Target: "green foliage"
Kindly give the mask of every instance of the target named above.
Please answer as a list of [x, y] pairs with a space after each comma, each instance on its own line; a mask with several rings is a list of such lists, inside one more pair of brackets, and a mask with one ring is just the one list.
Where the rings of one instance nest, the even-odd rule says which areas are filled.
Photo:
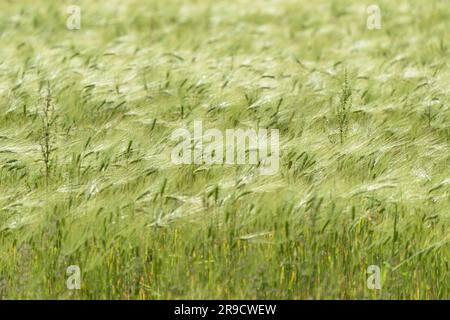
[[[365, 4], [360, 1], [308, 1], [142, 0], [73, 1], [81, 7], [81, 30], [67, 30], [65, 7], [58, 1], [0, 1], [0, 294], [0, 298], [117, 299], [241, 298], [294, 299], [449, 299], [450, 145], [448, 1], [381, 1], [382, 29], [367, 30]], [[280, 172], [273, 176], [260, 176], [258, 166], [174, 165], [169, 158], [175, 143], [169, 138], [175, 128], [191, 127], [194, 120], [202, 120], [205, 128], [278, 128], [280, 132]], [[81, 290], [66, 289], [66, 268], [77, 264], [82, 271]], [[382, 276], [382, 290], [368, 290], [366, 269], [371, 265], [379, 265]]]

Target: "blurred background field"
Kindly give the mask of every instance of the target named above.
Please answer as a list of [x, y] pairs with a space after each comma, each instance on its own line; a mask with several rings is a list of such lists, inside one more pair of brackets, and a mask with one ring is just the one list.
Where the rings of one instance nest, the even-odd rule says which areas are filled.
[[[89, 299], [235, 299], [449, 299], [450, 152], [450, 37], [450, 8], [448, 0], [412, 1], [376, 1], [381, 10], [381, 30], [368, 30], [366, 9], [374, 1], [215, 0], [121, 1], [0, 1], [0, 298]], [[182, 127], [192, 128], [193, 120], [202, 120], [206, 128], [271, 128], [280, 130], [280, 173], [263, 177], [256, 166], [174, 165], [170, 160], [172, 130]], [[81, 290], [66, 289], [66, 268], [78, 264], [82, 275]], [[381, 268], [382, 290], [369, 290], [366, 284], [370, 264]], [[81, 30], [67, 30], [68, 5], [81, 7]], [[351, 98], [342, 103], [344, 92], [351, 92]]]

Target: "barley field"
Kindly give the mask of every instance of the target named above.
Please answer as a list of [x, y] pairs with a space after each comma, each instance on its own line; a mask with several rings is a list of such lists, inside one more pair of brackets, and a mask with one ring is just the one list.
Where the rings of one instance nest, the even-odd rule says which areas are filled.
[[[450, 299], [450, 210], [450, 3], [446, 0], [355, 1], [253, 0], [120, 0], [98, 1], [2, 0], [0, 10], [0, 299]], [[275, 175], [261, 175], [257, 164], [174, 164], [170, 155], [176, 143], [170, 136], [178, 127], [192, 130], [194, 121], [201, 121], [206, 129], [263, 128], [279, 130], [279, 170]], [[381, 9], [380, 26], [370, 29], [371, 4]], [[76, 29], [76, 13], [67, 9], [72, 5], [79, 8], [80, 25]], [[78, 287], [70, 287], [70, 279], [79, 271]], [[380, 284], [369, 286], [378, 274]]]

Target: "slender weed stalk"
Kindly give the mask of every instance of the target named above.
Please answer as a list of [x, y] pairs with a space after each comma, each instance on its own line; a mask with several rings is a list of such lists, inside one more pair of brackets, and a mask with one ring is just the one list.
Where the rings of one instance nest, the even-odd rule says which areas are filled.
[[56, 149], [55, 144], [56, 140], [55, 129], [56, 121], [57, 117], [55, 111], [52, 99], [52, 95], [49, 81], [47, 84], [46, 95], [39, 114], [41, 123], [40, 135], [40, 139], [41, 159], [44, 165], [44, 174], [46, 187], [48, 187], [49, 180], [53, 164], [53, 154]]
[[349, 120], [349, 115], [352, 104], [352, 89], [349, 83], [347, 70], [345, 70], [344, 75], [344, 79], [339, 100], [339, 104], [337, 108], [336, 113], [339, 129], [340, 143], [343, 144], [346, 134], [348, 130]]

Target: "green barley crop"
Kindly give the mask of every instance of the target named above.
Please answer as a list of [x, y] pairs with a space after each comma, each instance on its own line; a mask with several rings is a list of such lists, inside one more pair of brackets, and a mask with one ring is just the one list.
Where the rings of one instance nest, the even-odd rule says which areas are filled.
[[[381, 29], [370, 29], [366, 26], [368, 1], [241, 0], [89, 1], [16, 0], [0, 2], [0, 298], [89, 299], [123, 299], [234, 298], [259, 299], [450, 299], [449, 257], [450, 253], [450, 51], [449, 47], [450, 9], [448, 0], [376, 0], [381, 12]], [[256, 165], [177, 165], [171, 162], [171, 133], [200, 119], [207, 128], [261, 128], [280, 129], [280, 169], [276, 175], [261, 176]], [[81, 29], [67, 29], [67, 5], [80, 6]], [[67, 288], [68, 266], [80, 266], [81, 290]], [[381, 290], [367, 287], [368, 266], [377, 265], [381, 273]]]

